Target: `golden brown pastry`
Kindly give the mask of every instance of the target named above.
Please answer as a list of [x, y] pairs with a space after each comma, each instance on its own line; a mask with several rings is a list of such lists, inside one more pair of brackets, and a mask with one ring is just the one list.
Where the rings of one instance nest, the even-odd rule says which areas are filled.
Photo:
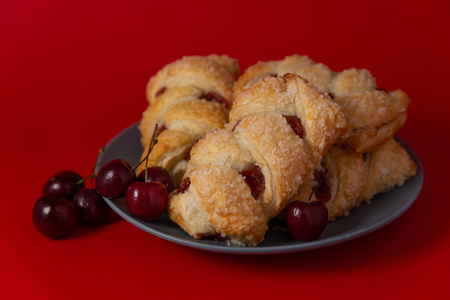
[[[350, 153], [339, 146], [333, 146], [324, 157], [321, 165], [315, 172], [316, 176], [315, 180], [311, 182], [313, 189], [324, 175], [325, 178], [316, 193], [317, 198], [325, 202], [328, 209], [328, 220], [334, 220], [339, 217], [348, 215], [351, 209], [358, 206], [364, 201], [369, 202], [377, 194], [388, 191], [396, 187], [401, 186], [409, 179], [416, 174], [417, 166], [403, 147], [393, 138], [389, 138], [370, 152], [363, 154]], [[306, 194], [311, 191], [311, 187], [306, 186], [303, 193]], [[305, 201], [306, 197], [304, 196], [301, 200]]]
[[309, 181], [312, 177], [312, 173], [324, 155], [335, 141], [347, 131], [347, 123], [339, 106], [332, 101], [329, 96], [318, 91], [317, 88], [298, 75], [287, 74], [279, 77], [268, 77], [254, 83], [237, 96], [230, 114], [233, 118], [227, 128], [209, 133], [193, 147], [185, 176], [177, 193], [170, 198], [168, 208], [170, 218], [177, 223], [187, 232], [196, 238], [211, 235], [219, 235], [229, 238], [232, 243], [256, 246], [264, 239], [268, 221], [277, 215], [298, 192], [299, 186]]
[[[148, 84], [146, 93], [149, 105], [143, 114], [139, 127], [142, 136], [141, 141], [144, 149], [142, 157], [147, 154], [148, 146], [156, 123], [160, 124], [157, 136], [158, 142], [149, 156], [149, 166], [160, 166], [168, 170], [177, 186], [184, 173], [190, 151], [194, 143], [208, 132], [221, 128], [228, 122], [228, 116], [233, 100], [233, 86], [240, 71], [237, 61], [227, 56], [210, 55], [205, 57], [199, 56], [188, 56], [171, 63], [167, 65], [151, 78]], [[144, 164], [139, 167], [138, 172], [145, 168]]]
[[364, 153], [371, 150], [376, 146], [394, 135], [397, 130], [402, 127], [406, 120], [406, 113], [410, 100], [406, 94], [400, 90], [389, 92], [377, 89], [376, 81], [366, 69], [348, 69], [341, 72], [334, 72], [323, 64], [315, 62], [306, 56], [293, 55], [279, 61], [260, 62], [248, 68], [236, 83], [234, 89], [236, 94], [240, 93], [247, 86], [257, 80], [266, 76], [272, 76], [281, 75], [289, 72], [298, 74], [317, 86], [321, 91], [329, 94], [342, 109], [347, 119], [349, 128], [348, 134], [337, 142], [347, 150], [358, 153]]

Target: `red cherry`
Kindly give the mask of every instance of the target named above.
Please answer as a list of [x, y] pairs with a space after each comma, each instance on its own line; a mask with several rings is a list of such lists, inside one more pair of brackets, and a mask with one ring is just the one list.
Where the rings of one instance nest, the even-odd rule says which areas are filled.
[[298, 136], [302, 139], [303, 139], [304, 131], [304, 129], [300, 118], [294, 115], [295, 116], [284, 115], [285, 118], [287, 122]]
[[158, 129], [156, 133], [155, 132], [155, 137], [158, 137], [163, 131], [167, 130], [167, 127], [163, 124], [159, 127], [158, 128]]
[[327, 223], [328, 213], [326, 206], [323, 202], [319, 201], [309, 203], [297, 201], [293, 201], [287, 208], [286, 221], [287, 226], [291, 234], [299, 241], [310, 241], [318, 238], [323, 231]]
[[209, 101], [214, 101], [224, 105], [225, 108], [229, 109], [231, 108], [231, 104], [230, 103], [227, 99], [216, 93], [212, 92], [209, 92], [204, 94], [199, 98]]
[[147, 221], [152, 221], [157, 219], [164, 211], [167, 205], [168, 194], [164, 185], [158, 182], [142, 182], [136, 181], [129, 185], [126, 191], [126, 204], [129, 211], [140, 219]]
[[319, 185], [314, 188], [314, 193], [317, 199], [322, 202], [325, 203], [329, 202], [329, 199], [330, 201], [332, 196], [331, 194], [331, 190], [327, 183], [325, 179], [325, 173], [315, 169], [314, 174], [314, 180], [319, 183], [317, 184]]
[[130, 164], [124, 160], [120, 159], [116, 159], [107, 163], [98, 173], [95, 180], [95, 184], [96, 188], [100, 195], [109, 199], [118, 198], [125, 196], [126, 190], [129, 184], [136, 180], [136, 176]]
[[82, 180], [82, 177], [78, 173], [71, 171], [67, 170], [63, 171], [57, 173], [50, 178], [45, 184], [42, 191], [43, 195], [50, 194], [58, 194], [67, 197], [70, 201], [77, 191], [78, 191], [84, 187], [84, 182], [77, 184], [78, 181]]
[[[168, 193], [169, 193], [174, 189], [174, 185], [171, 177], [167, 170], [161, 167], [153, 166], [155, 167], [149, 167], [147, 170], [147, 182], [155, 181], [158, 182], [162, 183], [166, 188]], [[144, 170], [142, 171], [141, 171], [137, 178], [137, 181], [145, 182], [145, 170]]]
[[255, 165], [249, 169], [243, 170], [240, 174], [245, 177], [244, 178], [247, 184], [249, 185], [253, 198], [257, 199], [259, 195], [263, 193], [265, 189], [265, 178], [260, 167]]
[[59, 238], [69, 233], [75, 226], [77, 222], [79, 214], [78, 209], [74, 203], [69, 201], [66, 197], [56, 194], [47, 194], [38, 199], [33, 208], [33, 222], [37, 230], [42, 234], [50, 238]]
[[177, 188], [177, 193], [180, 194], [181, 194], [187, 191], [189, 188], [191, 184], [190, 177], [186, 177], [184, 178], [183, 178], [178, 189]]
[[94, 189], [84, 188], [79, 191], [75, 194], [73, 202], [76, 204], [80, 211], [80, 218], [81, 222], [91, 225], [96, 225], [102, 223], [106, 218], [110, 212], [110, 208], [99, 193]]
[[160, 88], [155, 94], [155, 98], [162, 94], [166, 91], [166, 87], [164, 86]]

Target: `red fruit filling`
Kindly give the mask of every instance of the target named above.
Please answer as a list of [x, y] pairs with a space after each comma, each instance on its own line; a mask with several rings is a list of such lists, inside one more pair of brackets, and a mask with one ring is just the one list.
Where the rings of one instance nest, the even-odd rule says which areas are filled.
[[190, 186], [191, 182], [189, 177], [185, 177], [187, 178], [184, 178], [181, 182], [179, 187], [177, 191], [178, 194], [181, 194], [185, 192]]
[[325, 180], [324, 175], [325, 177], [325, 173], [315, 169], [314, 174], [314, 180], [318, 182], [318, 187], [317, 185], [314, 189], [314, 193], [317, 199], [323, 203], [327, 203], [331, 198], [331, 191]]
[[164, 86], [160, 88], [155, 94], [155, 98], [162, 94], [166, 91], [166, 87]]
[[189, 150], [184, 157], [185, 160], [188, 161], [189, 161], [191, 157], [190, 152], [190, 150]]
[[162, 132], [166, 130], [168, 128], [163, 124], [159, 126], [155, 134], [155, 138], [159, 136]]
[[288, 123], [297, 135], [302, 139], [303, 139], [304, 131], [300, 118], [296, 116], [290, 116], [284, 115], [285, 118]]
[[189, 148], [187, 152], [184, 157], [185, 160], [188, 161], [190, 160], [191, 156], [191, 154], [190, 154], [193, 147], [198, 141], [198, 140], [194, 142]]
[[205, 240], [224, 241], [226, 241], [226, 237], [224, 237], [220, 234], [218, 233], [214, 233], [211, 235], [203, 236], [202, 239]]
[[204, 99], [208, 101], [215, 101], [225, 106], [225, 108], [229, 109], [231, 106], [230, 102], [226, 99], [220, 95], [216, 93], [212, 92], [210, 92], [203, 94], [200, 98], [200, 99]]
[[241, 121], [237, 122], [234, 126], [231, 131], [234, 131], [239, 124], [240, 122]]
[[260, 194], [264, 192], [265, 188], [265, 180], [264, 175], [261, 170], [261, 168], [256, 165], [246, 170], [243, 170], [240, 174], [245, 177], [244, 178], [249, 187], [250, 187], [253, 198], [257, 199], [257, 198]]

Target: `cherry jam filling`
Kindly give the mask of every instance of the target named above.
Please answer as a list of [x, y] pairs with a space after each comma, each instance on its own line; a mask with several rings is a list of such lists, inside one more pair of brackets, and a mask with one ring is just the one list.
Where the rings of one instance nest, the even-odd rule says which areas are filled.
[[283, 117], [285, 118], [287, 122], [298, 136], [302, 139], [303, 139], [304, 131], [304, 129], [302, 125], [301, 120], [299, 117], [295, 116], [284, 115]]
[[155, 98], [162, 94], [166, 91], [166, 87], [164, 86], [160, 88], [155, 94]]
[[215, 234], [204, 236], [202, 238], [203, 240], [207, 240], [222, 241], [226, 241], [226, 237], [223, 237], [221, 234], [217, 233], [213, 233]]
[[191, 182], [189, 177], [185, 177], [187, 178], [184, 178], [181, 182], [179, 187], [177, 191], [178, 194], [181, 194], [185, 192], [190, 186]]
[[193, 143], [189, 148], [187, 152], [184, 157], [185, 160], [188, 161], [190, 160], [191, 156], [191, 151], [194, 146], [199, 140], [199, 139]]
[[331, 191], [325, 180], [325, 172], [320, 171], [315, 169], [314, 174], [314, 180], [319, 183], [317, 184], [319, 185], [314, 188], [314, 193], [317, 199], [323, 203], [327, 203], [331, 198]]
[[190, 151], [190, 150], [185, 154], [184, 159], [185, 160], [189, 162], [190, 158], [191, 158]]
[[238, 122], [234, 125], [234, 126], [231, 131], [235, 131], [236, 127], [239, 125], [240, 121]]
[[155, 137], [158, 137], [161, 133], [167, 129], [167, 127], [163, 124], [160, 126], [159, 126], [155, 134]]
[[365, 153], [363, 153], [363, 160], [365, 163], [368, 159], [368, 155], [369, 156], [367, 152]]
[[240, 173], [244, 178], [246, 182], [250, 188], [253, 198], [257, 199], [258, 196], [264, 192], [265, 188], [265, 180], [264, 175], [261, 170], [261, 168], [256, 165], [248, 169], [244, 170]]
[[210, 92], [203, 94], [200, 98], [200, 99], [204, 99], [208, 101], [215, 101], [225, 106], [225, 108], [229, 109], [231, 106], [230, 102], [226, 99], [220, 95], [216, 93], [212, 92]]

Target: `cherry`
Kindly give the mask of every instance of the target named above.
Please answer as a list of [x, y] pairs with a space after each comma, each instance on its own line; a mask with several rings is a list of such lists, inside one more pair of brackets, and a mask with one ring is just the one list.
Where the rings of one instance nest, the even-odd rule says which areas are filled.
[[249, 169], [243, 170], [240, 174], [245, 177], [244, 178], [246, 182], [249, 186], [250, 187], [253, 198], [257, 199], [257, 198], [260, 194], [264, 192], [265, 188], [265, 179], [264, 175], [261, 170], [261, 168], [255, 165]]
[[325, 173], [320, 171], [316, 169], [314, 172], [314, 180], [318, 182], [318, 184], [313, 190], [315, 195], [318, 200], [324, 203], [327, 203], [331, 198], [332, 197], [330, 188], [326, 182], [325, 178], [326, 172]]
[[[167, 170], [161, 167], [155, 166], [147, 168], [147, 182], [149, 182], [153, 181], [162, 183], [166, 188], [168, 193], [170, 193], [174, 188], [173, 180], [172, 179], [169, 174]], [[137, 179], [138, 181], [145, 182], [145, 170], [144, 170], [138, 175]]]
[[225, 108], [229, 109], [231, 106], [230, 102], [225, 98], [218, 94], [213, 92], [209, 92], [204, 94], [199, 98], [209, 101], [214, 101], [224, 105]]
[[217, 233], [214, 233], [210, 235], [206, 235], [202, 237], [203, 240], [207, 240], [222, 241], [226, 241], [227, 239], [227, 238], [223, 236], [219, 233], [215, 232]]
[[191, 183], [190, 178], [191, 177], [185, 177], [181, 182], [179, 187], [177, 191], [178, 194], [181, 194], [185, 192], [189, 189]]
[[72, 199], [76, 192], [85, 187], [84, 182], [79, 182], [83, 179], [78, 173], [71, 171], [67, 170], [63, 171], [57, 173], [50, 178], [45, 184], [42, 191], [43, 194], [58, 194], [67, 197], [69, 200]]
[[326, 225], [328, 217], [328, 212], [325, 204], [321, 201], [311, 202], [306, 202], [294, 201], [288, 206], [286, 216], [286, 223], [291, 235], [300, 241], [310, 241], [318, 238], [323, 231]]
[[102, 223], [106, 218], [110, 212], [110, 208], [96, 189], [88, 188], [83, 188], [76, 193], [73, 201], [75, 205], [79, 208], [80, 212], [80, 218], [81, 222], [91, 225], [96, 225]]
[[164, 86], [160, 88], [155, 94], [155, 98], [162, 94], [166, 91], [166, 87]]
[[162, 183], [156, 182], [142, 182], [136, 181], [129, 185], [126, 191], [126, 204], [129, 211], [140, 219], [147, 221], [152, 221], [158, 218], [163, 213], [166, 208], [168, 195], [166, 188]]
[[164, 124], [160, 126], [159, 126], [155, 134], [155, 137], [158, 137], [163, 131], [167, 130], [167, 128]]
[[38, 199], [33, 208], [33, 222], [37, 230], [42, 234], [50, 238], [59, 238], [69, 233], [75, 226], [78, 220], [79, 212], [76, 205], [65, 197], [58, 194], [47, 194]]
[[285, 118], [288, 123], [297, 135], [302, 139], [303, 139], [304, 131], [304, 129], [300, 118], [294, 115], [295, 116], [284, 115]]
[[95, 185], [98, 192], [101, 196], [111, 199], [115, 198], [119, 198], [125, 196], [126, 190], [129, 184], [136, 180], [136, 176], [134, 171], [129, 163], [124, 160], [120, 159], [116, 159], [107, 163], [98, 173], [95, 179]]

